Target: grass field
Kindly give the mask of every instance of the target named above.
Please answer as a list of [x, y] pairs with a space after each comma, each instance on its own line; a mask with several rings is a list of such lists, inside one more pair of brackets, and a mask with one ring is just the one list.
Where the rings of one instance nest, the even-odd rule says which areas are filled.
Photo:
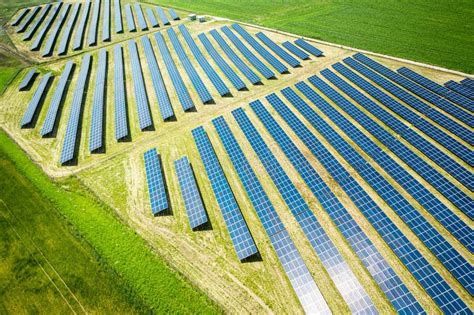
[[383, 0], [333, 1], [310, 1], [298, 0], [292, 1], [242, 0], [238, 1], [226, 0], [204, 0], [200, 1], [184, 0], [165, 0], [153, 1], [147, 0], [146, 2], [157, 3], [195, 12], [230, 18], [339, 44], [445, 67], [470, 73], [474, 73], [474, 53], [472, 49], [474, 38], [474, 7], [471, 1], [462, 0], [454, 2], [446, 0], [387, 1]]

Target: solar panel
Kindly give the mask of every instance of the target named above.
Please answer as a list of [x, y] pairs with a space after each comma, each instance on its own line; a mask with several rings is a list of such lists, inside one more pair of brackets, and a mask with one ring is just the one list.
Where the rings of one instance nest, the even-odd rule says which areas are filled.
[[299, 39], [297, 39], [294, 43], [308, 52], [317, 57], [319, 57], [323, 55], [323, 52], [318, 49], [301, 38]]
[[135, 3], [134, 5], [136, 14], [137, 16], [138, 23], [141, 30], [144, 31], [148, 30], [148, 28], [143, 12], [141, 7], [139, 3]]
[[157, 43], [162, 57], [164, 61], [176, 92], [179, 100], [184, 111], [185, 111], [194, 107], [193, 102], [184, 83], [172, 58], [161, 33], [155, 32], [155, 38]]
[[194, 229], [208, 222], [208, 218], [204, 207], [196, 181], [191, 167], [188, 158], [186, 156], [174, 161], [175, 168], [181, 192], [184, 202], [189, 222], [191, 229]]
[[126, 16], [128, 31], [131, 32], [136, 32], [136, 27], [133, 15], [132, 9], [130, 4], [126, 4], [125, 7]]
[[180, 18], [177, 14], [174, 9], [170, 8], [168, 11], [168, 12], [173, 20], [180, 20]]
[[157, 12], [161, 20], [163, 25], [170, 25], [170, 23], [168, 19], [165, 14], [164, 10], [160, 7], [155, 7], [155, 9]]
[[110, 27], [110, 22], [111, 24], [110, 17], [110, 13], [111, 7], [110, 0], [104, 0], [104, 5], [102, 31], [102, 42], [106, 42], [111, 40]]
[[75, 35], [72, 48], [74, 49], [72, 50], [78, 50], [82, 48], [83, 38], [90, 9], [91, 5], [91, 1], [87, 0], [85, 3], [79, 22], [79, 23], [75, 31]]
[[52, 133], [57, 119], [60, 105], [65, 93], [66, 87], [74, 67], [74, 63], [72, 61], [68, 61], [61, 75], [57, 86], [50, 103], [48, 109], [45, 120], [40, 133], [42, 137], [44, 137]]
[[474, 111], [474, 102], [470, 99], [456, 93], [445, 87], [406, 67], [402, 67], [396, 71], [409, 79], [438, 94], [444, 97], [454, 103], [465, 108], [466, 110]]
[[124, 71], [124, 65], [122, 48], [120, 44], [114, 45], [114, 93], [115, 115], [115, 138], [117, 141], [124, 138], [128, 136], [129, 132], [128, 130], [127, 115], [127, 109], [125, 92]]
[[23, 21], [18, 28], [17, 27], [16, 33], [20, 33], [24, 32], [33, 20], [37, 14], [42, 8], [41, 6], [35, 6], [31, 11], [30, 15], [24, 20]]
[[[474, 122], [473, 115], [453, 105], [449, 102], [426, 89], [414, 83], [393, 71], [379, 63], [369, 58], [362, 54], [358, 53], [352, 56], [357, 60], [392, 80], [401, 86], [434, 105], [449, 114], [470, 126], [471, 128], [474, 127]], [[474, 139], [470, 140], [474, 142]]]
[[91, 20], [89, 25], [88, 42], [88, 46], [93, 46], [97, 44], [97, 35], [99, 20], [100, 8], [101, 4], [101, 0], [95, 0], [95, 1], [92, 12]]
[[451, 90], [464, 97], [470, 99], [471, 103], [470, 102], [471, 107], [469, 108], [472, 112], [472, 100], [474, 100], [474, 91], [473, 91], [469, 88], [462, 85], [452, 80], [451, 80], [447, 82], [446, 81], [445, 86]]
[[[173, 46], [187, 74], [199, 96], [201, 100], [204, 104], [209, 102], [213, 99], [207, 88], [202, 81], [202, 80], [195, 69], [195, 66], [192, 64], [178, 39], [174, 29], [170, 28], [167, 31], [167, 32]], [[187, 110], [188, 108], [184, 108], [182, 109]]]
[[73, 160], [74, 158], [77, 139], [77, 135], [81, 118], [83, 99], [86, 92], [85, 90], [85, 86], [89, 73], [91, 61], [91, 54], [87, 54], [83, 57], [79, 74], [76, 85], [70, 110], [68, 122], [62, 148], [60, 159], [60, 164], [64, 164]]
[[197, 36], [211, 57], [218, 66], [226, 76], [231, 82], [237, 90], [245, 89], [246, 88], [245, 84], [232, 69], [216, 50], [204, 33], [202, 33]]
[[103, 119], [105, 109], [104, 105], [105, 91], [105, 85], [107, 73], [107, 52], [104, 48], [99, 51], [98, 58], [99, 56], [96, 75], [94, 97], [93, 95], [92, 111], [90, 128], [89, 149], [90, 152], [93, 152], [103, 147], [103, 130], [104, 126]]
[[123, 33], [123, 25], [122, 20], [121, 5], [120, 0], [114, 0], [114, 9], [115, 15], [114, 13], [115, 21], [115, 32], [118, 33]]
[[271, 70], [253, 54], [227, 26], [225, 26], [220, 29], [234, 45], [247, 60], [267, 79], [276, 77], [272, 70]]
[[[268, 173], [288, 206], [302, 228], [306, 236], [322, 261], [333, 280], [354, 313], [356, 309], [370, 311], [372, 303], [366, 297], [365, 293], [358, 283], [354, 276], [320, 225], [316, 217], [294, 185], [243, 110], [240, 108], [231, 112]], [[394, 271], [381, 255], [336, 197], [321, 180], [319, 176], [315, 173], [314, 179], [323, 184], [316, 191], [318, 199], [367, 269], [398, 312], [419, 312], [423, 309], [414, 298]], [[298, 150], [288, 137], [282, 136], [280, 141], [285, 141], [285, 144], [292, 153]], [[261, 105], [260, 101], [254, 101], [251, 105], [257, 104]]]
[[37, 112], [40, 108], [40, 104], [44, 98], [46, 91], [47, 93], [47, 88], [51, 78], [52, 78], [51, 72], [44, 75], [39, 84], [24, 114], [20, 124], [22, 128], [27, 126], [32, 123], [34, 117]]
[[37, 68], [33, 68], [26, 74], [19, 86], [19, 91], [23, 91], [28, 90], [34, 80], [35, 76], [36, 78]]
[[207, 175], [212, 187], [215, 196], [220, 208], [234, 247], [238, 257], [241, 261], [259, 252], [256, 246], [229, 185], [209, 139], [203, 127], [199, 127], [192, 130], [192, 134], [206, 171]]
[[153, 125], [147, 96], [139, 57], [137, 47], [135, 41], [132, 39], [128, 41], [128, 42], [132, 73], [137, 111], [139, 120], [140, 129], [143, 130]]
[[81, 3], [77, 2], [74, 6], [67, 24], [66, 27], [63, 32], [60, 43], [58, 47], [58, 55], [64, 55], [66, 52], [72, 30], [72, 28], [76, 21], [81, 7]]
[[271, 54], [261, 45], [244, 29], [237, 23], [232, 24], [232, 28], [239, 33], [246, 42], [251, 46], [270, 64], [280, 73], [284, 73], [288, 71], [288, 68]]
[[23, 19], [28, 13], [30, 10], [29, 8], [25, 8], [20, 10], [17, 16], [10, 25], [13, 26], [17, 26]]
[[466, 78], [460, 81], [460, 82], [462, 85], [467, 87], [471, 89], [474, 89], [474, 80], [469, 78]]
[[214, 39], [227, 56], [233, 63], [244, 75], [252, 84], [257, 84], [261, 82], [260, 78], [256, 75], [254, 71], [250, 69], [234, 51], [230, 47], [216, 30], [211, 30], [210, 33]]
[[[331, 313], [328, 306], [316, 285], [300, 254], [296, 248], [281, 220], [270, 201], [262, 186], [251, 167], [244, 154], [224, 119], [221, 115], [220, 117], [213, 119], [213, 123], [237, 173], [245, 189], [268, 236], [301, 303], [305, 312]], [[371, 310], [375, 311], [375, 307]]]
[[192, 53], [209, 79], [215, 87], [219, 94], [222, 96], [230, 94], [230, 92], [228, 88], [219, 76], [215, 71], [210, 65], [196, 44], [194, 40], [185, 26], [182, 24], [178, 27], [181, 32], [186, 42]]
[[[424, 116], [418, 114], [386, 94], [379, 89], [377, 89], [370, 84], [365, 84], [364, 88], [376, 99], [419, 129], [427, 135], [463, 160], [470, 165], [474, 165], [474, 159], [469, 148], [447, 133], [436, 125], [425, 119]], [[370, 79], [380, 85], [388, 82], [380, 76], [374, 73], [374, 72], [352, 59], [345, 59], [344, 62]], [[413, 96], [401, 89], [399, 90], [390, 90], [390, 92], [394, 92], [403, 91], [403, 94], [394, 95], [406, 102]], [[431, 111], [424, 114], [430, 115], [430, 113], [435, 112], [444, 118], [448, 118], [447, 117], [432, 109], [427, 109]], [[388, 85], [383, 85], [383, 87], [387, 89], [396, 88], [396, 86], [392, 84]], [[427, 106], [426, 104], [420, 101], [420, 106]], [[364, 81], [360, 79], [357, 84]], [[466, 129], [460, 125], [458, 126], [464, 129]], [[383, 81], [378, 80], [383, 79]]]
[[288, 41], [286, 41], [281, 44], [285, 47], [285, 48], [298, 57], [303, 60], [305, 60], [309, 58], [309, 55], [305, 52], [290, 42]]
[[157, 98], [161, 116], [163, 120], [174, 117], [174, 113], [171, 104], [159, 67], [154, 54], [150, 40], [146, 35], [141, 38], [144, 49], [146, 58], [151, 75], [154, 88]]
[[[331, 175], [351, 199], [395, 253], [443, 311], [449, 313], [461, 311], [467, 307], [441, 276], [428, 262], [377, 204], [372, 199], [369, 195], [355, 180], [333, 155], [325, 148], [308, 128], [285, 106], [276, 106], [272, 104], [279, 113]], [[377, 174], [372, 171], [372, 166], [365, 161], [355, 159], [360, 154], [355, 150], [327, 123], [293, 91], [287, 88], [285, 93], [294, 105], [305, 117], [353, 168], [357, 169], [359, 173], [381, 196], [401, 217], [405, 216], [411, 206], [403, 204], [404, 199], [396, 196], [394, 190], [390, 191], [389, 196], [373, 183], [373, 179], [377, 178]], [[327, 105], [326, 101], [311, 89], [303, 81], [296, 84], [298, 89], [316, 105]], [[383, 185], [383, 179], [376, 179], [379, 184], [389, 191], [391, 185]], [[431, 234], [422, 235], [418, 233], [419, 237], [426, 241]], [[464, 281], [471, 277], [469, 273], [458, 279]], [[430, 230], [428, 225], [424, 225], [420, 228]], [[437, 236], [433, 235], [432, 241], [436, 242]], [[410, 212], [416, 218], [415, 211]]]
[[48, 13], [52, 6], [52, 4], [46, 4], [43, 9], [28, 30], [23, 38], [23, 41], [26, 41], [31, 40], [36, 31], [46, 17]]
[[159, 24], [154, 14], [152, 9], [150, 8], [146, 8], [146, 11], [147, 17], [153, 28], [159, 27]]
[[58, 35], [62, 26], [65, 21], [70, 9], [71, 5], [72, 4], [66, 3], [64, 6], [59, 18], [54, 26], [51, 33], [48, 38], [47, 42], [43, 50], [42, 55], [44, 57], [52, 55], [53, 49]]
[[151, 208], [153, 215], [157, 215], [169, 209], [165, 184], [161, 167], [160, 159], [157, 152], [155, 148], [154, 149], [149, 150], [144, 153], [144, 158], [146, 174], [147, 182], [148, 189]]
[[44, 38], [54, 21], [61, 8], [62, 4], [62, 2], [58, 2], [55, 6], [54, 5], [52, 11], [45, 23], [37, 35], [30, 49], [32, 51], [40, 50], [39, 49]]
[[296, 67], [300, 65], [299, 61], [284, 50], [262, 32], [258, 32], [255, 36], [259, 39], [269, 48], [276, 54], [291, 66]]

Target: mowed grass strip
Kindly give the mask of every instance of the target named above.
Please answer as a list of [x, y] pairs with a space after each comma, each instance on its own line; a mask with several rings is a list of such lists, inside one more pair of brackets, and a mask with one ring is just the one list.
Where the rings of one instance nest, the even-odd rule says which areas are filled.
[[[168, 267], [164, 261], [154, 254], [141, 238], [116, 218], [111, 209], [96, 200], [92, 193], [86, 190], [75, 177], [59, 182], [52, 182], [2, 130], [0, 134], [0, 181], [2, 189], [0, 208], [2, 216], [0, 221], [2, 228], [1, 255], [9, 255], [7, 260], [1, 259], [0, 279], [15, 276], [0, 287], [0, 311], [28, 305], [42, 312], [55, 306], [66, 311], [70, 309], [64, 299], [68, 299], [76, 310], [81, 304], [87, 312], [102, 313], [118, 313], [143, 312], [146, 308], [158, 313], [218, 313], [219, 309], [209, 298], [190, 284], [179, 274]], [[51, 281], [39, 267], [40, 262], [52, 277]], [[61, 222], [61, 214], [75, 229]], [[15, 293], [23, 298], [9, 299], [10, 295]], [[52, 282], [57, 285], [66, 298], [63, 298]], [[86, 241], [93, 247], [93, 251], [82, 243]], [[73, 237], [74, 233], [79, 234], [83, 240]], [[62, 282], [61, 278], [68, 284], [69, 292]], [[41, 293], [42, 302], [35, 298]], [[92, 256], [95, 251], [99, 257]], [[106, 265], [100, 270], [101, 263]], [[10, 292], [10, 286], [16, 290]]]
[[295, 0], [291, 1], [245, 0], [236, 1], [228, 0], [203, 0], [199, 1], [179, 0], [148, 0], [144, 2], [157, 3], [195, 12], [230, 18], [339, 44], [441, 66], [470, 73], [474, 72], [473, 56], [472, 48], [474, 28], [474, 7], [471, 1], [462, 0], [454, 2], [447, 0], [427, 0], [401, 1], [397, 0], [313, 1]]

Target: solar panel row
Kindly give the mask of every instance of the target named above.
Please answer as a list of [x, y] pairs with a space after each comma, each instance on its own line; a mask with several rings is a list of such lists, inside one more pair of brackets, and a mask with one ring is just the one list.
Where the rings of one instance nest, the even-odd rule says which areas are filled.
[[143, 36], [141, 39], [144, 49], [146, 58], [151, 75], [152, 81], [160, 110], [160, 113], [163, 120], [174, 117], [174, 113], [171, 104], [165, 85], [163, 81], [162, 75], [155, 57], [151, 43], [147, 36]]
[[276, 54], [291, 66], [296, 67], [300, 65], [299, 61], [284, 50], [272, 40], [262, 32], [258, 32], [255, 36], [259, 39], [269, 48]]
[[[390, 103], [383, 103], [417, 127], [436, 141], [469, 164], [472, 165], [472, 154], [466, 146], [435, 125], [426, 120], [426, 118], [411, 110], [414, 109], [421, 114], [425, 115], [440, 125], [470, 144], [474, 142], [474, 133], [470, 130], [457, 122], [444, 115], [406, 91], [392, 83], [370, 69], [357, 62], [351, 58], [347, 58], [343, 61], [352, 68], [379, 85], [410, 106], [406, 107], [398, 102], [390, 101]], [[392, 109], [396, 104], [397, 106]], [[392, 99], [390, 96], [388, 99]]]
[[102, 29], [102, 42], [106, 42], [111, 40], [110, 25], [111, 21], [110, 20], [110, 15], [111, 5], [110, 0], [104, 0], [103, 20]]
[[[207, 88], [202, 81], [202, 80], [195, 69], [194, 65], [192, 64], [179, 41], [174, 29], [171, 28], [167, 30], [168, 35], [175, 50], [177, 55], [186, 71], [187, 74], [199, 96], [201, 100], [204, 104], [212, 101], [212, 97]], [[182, 109], [186, 110], [189, 108], [184, 108]]]
[[282, 45], [288, 50], [295, 55], [300, 58], [300, 59], [305, 60], [309, 58], [309, 55], [305, 52], [290, 42], [289, 41], [285, 41]]
[[147, 182], [148, 189], [151, 208], [153, 215], [157, 215], [169, 209], [165, 184], [161, 167], [161, 162], [157, 152], [155, 148], [154, 149], [149, 150], [144, 153], [144, 158], [146, 174]]
[[32, 123], [33, 119], [37, 113], [40, 108], [40, 104], [44, 98], [49, 83], [52, 75], [50, 71], [49, 73], [45, 74], [41, 80], [22, 118], [20, 125], [21, 128], [26, 127]]
[[37, 68], [33, 68], [26, 74], [19, 86], [19, 91], [23, 91], [29, 89], [29, 88], [32, 84], [33, 81], [36, 76], [37, 70]]
[[211, 57], [218, 66], [226, 76], [231, 82], [237, 90], [241, 90], [246, 88], [245, 84], [232, 69], [216, 50], [204, 33], [202, 33], [197, 36]]
[[170, 8], [168, 11], [168, 12], [173, 20], [180, 20], [180, 18], [177, 14], [174, 9]]
[[153, 28], [159, 27], [159, 24], [154, 14], [152, 9], [150, 8], [146, 8], [146, 12], [148, 19], [149, 20]]
[[143, 75], [139, 57], [137, 47], [135, 42], [132, 38], [128, 43], [131, 65], [133, 82], [134, 86], [135, 97], [140, 129], [143, 130], [147, 128], [152, 126], [152, 121], [148, 100], [144, 83]]
[[[421, 307], [365, 234], [332, 192], [325, 184], [317, 185], [321, 183], [318, 173], [312, 168], [292, 141], [274, 121], [271, 117], [267, 122], [273, 126], [266, 124], [267, 129], [271, 127], [271, 133], [292, 163], [300, 163], [297, 170], [301, 175], [305, 174], [305, 181], [311, 178], [311, 189], [329, 215], [380, 287], [399, 313], [409, 312], [416, 313], [422, 311]], [[317, 253], [323, 255], [338, 252], [324, 246], [329, 242], [326, 240], [320, 243], [321, 234], [316, 234], [319, 230], [316, 225], [317, 221], [296, 189], [258, 133], [242, 110], [233, 111], [233, 113], [241, 128], [275, 183], [280, 192], [298, 220]], [[269, 116], [260, 101], [251, 102], [252, 109], [262, 115]], [[347, 289], [343, 289], [344, 294], [348, 294]], [[338, 274], [338, 270], [332, 271]]]
[[186, 156], [174, 161], [175, 168], [180, 188], [191, 229], [194, 229], [208, 222], [208, 218], [200, 194], [191, 166], [187, 157]]
[[216, 30], [211, 30], [210, 33], [214, 39], [227, 56], [252, 84], [257, 84], [261, 82], [260, 78], [256, 75], [254, 71], [250, 69], [234, 51], [230, 47]]
[[[455, 92], [459, 95], [463, 96], [471, 100], [471, 109], [470, 109], [472, 112], [472, 100], [474, 100], [474, 91], [473, 91], [469, 88], [462, 85], [454, 81], [451, 80], [447, 82], [446, 81], [445, 86]], [[472, 128], [472, 116], [470, 116], [470, 120], [471, 126]]]
[[40, 13], [38, 17], [34, 20], [33, 24], [31, 25], [23, 38], [23, 41], [26, 41], [31, 40], [36, 31], [46, 17], [48, 13], [52, 6], [52, 4], [47, 4]]
[[238, 24], [232, 24], [232, 28], [239, 33], [242, 38], [249, 44], [253, 47], [255, 51], [270, 64], [280, 73], [288, 72], [288, 68], [276, 58], [271, 54], [260, 44], [244, 29]]
[[[401, 231], [340, 163], [337, 158], [326, 149], [313, 134], [285, 105], [280, 106], [273, 106], [326, 169], [351, 199], [385, 241], [443, 311], [450, 312], [462, 310], [466, 308], [465, 304], [440, 275], [428, 262]], [[371, 173], [371, 165], [365, 162], [355, 164], [354, 158], [359, 154], [324, 120], [312, 109], [291, 89], [287, 88], [284, 94], [290, 101], [313, 126], [352, 166], [359, 168], [359, 174]], [[299, 82], [296, 87], [317, 106], [326, 101], [303, 82]], [[395, 208], [391, 208], [402, 212], [403, 208]], [[368, 175], [363, 178], [368, 181]], [[383, 198], [388, 202], [388, 198]]]
[[[437, 107], [468, 125], [472, 128], [474, 125], [473, 115], [453, 105], [449, 102], [426, 89], [414, 83], [379, 63], [369, 58], [362, 54], [358, 53], [353, 56], [357, 60], [390, 79], [406, 89], [429, 102]], [[474, 139], [470, 140], [474, 141]]]
[[318, 49], [301, 38], [295, 41], [295, 44], [302, 48], [313, 55], [317, 57], [319, 57], [323, 55], [323, 52]]
[[11, 26], [17, 26], [21, 21], [27, 14], [30, 10], [29, 8], [23, 8], [25, 9], [21, 9], [17, 15], [17, 16], [13, 21], [11, 24]]
[[464, 78], [464, 79], [459, 82], [462, 84], [462, 85], [467, 87], [471, 89], [474, 89], [474, 80], [469, 78]]
[[37, 35], [30, 49], [32, 51], [40, 50], [39, 49], [44, 38], [54, 21], [62, 6], [62, 2], [58, 2], [55, 6], [54, 5], [52, 11], [45, 23]]
[[75, 35], [72, 48], [74, 49], [72, 50], [78, 50], [82, 48], [83, 38], [90, 9], [91, 5], [91, 1], [87, 0], [85, 3], [79, 23], [75, 31]]
[[323, 313], [331, 313], [329, 308], [299, 253], [269, 199], [232, 133], [222, 116], [220, 116], [212, 121], [224, 146], [251, 201], [262, 224], [295, 291], [306, 313], [310, 313], [314, 312]]
[[471, 111], [474, 111], [474, 102], [470, 99], [456, 93], [445, 87], [406, 67], [402, 67], [396, 71], [411, 80], [432, 91], [442, 96], [456, 104], [465, 108]]
[[99, 56], [96, 75], [94, 97], [93, 95], [92, 111], [89, 137], [89, 152], [95, 151], [103, 147], [103, 119], [105, 108], [104, 104], [105, 98], [105, 85], [107, 73], [107, 52], [104, 48], [99, 51], [98, 58]]
[[58, 47], [58, 55], [62, 55], [66, 54], [67, 48], [70, 38], [70, 36], [72, 32], [72, 28], [76, 21], [81, 7], [81, 3], [79, 2], [74, 5], [74, 6], [67, 24], [66, 27], [63, 32], [60, 43]]
[[64, 4], [63, 9], [58, 20], [57, 21], [49, 36], [45, 46], [43, 50], [42, 55], [44, 57], [52, 55], [55, 42], [62, 26], [65, 21], [70, 9], [71, 5], [71, 4], [68, 3]]
[[68, 61], [65, 66], [63, 71], [61, 75], [57, 86], [50, 103], [48, 109], [45, 120], [42, 127], [40, 134], [43, 137], [50, 135], [53, 132], [55, 124], [59, 117], [58, 116], [60, 106], [66, 90], [66, 87], [74, 67], [74, 63], [72, 61]]
[[228, 88], [219, 76], [215, 71], [210, 65], [196, 44], [194, 40], [185, 26], [182, 24], [178, 27], [187, 44], [195, 58], [198, 62], [220, 95], [222, 96], [230, 94], [230, 92]]
[[115, 15], [114, 13], [115, 21], [115, 32], [118, 33], [122, 33], [123, 31], [122, 15], [121, 10], [121, 5], [120, 0], [114, 0], [114, 9]]
[[132, 10], [131, 5], [127, 3], [125, 6], [125, 10], [127, 23], [128, 31], [131, 32], [136, 32], [136, 27], [134, 19]]
[[22, 22], [18, 28], [17, 27], [16, 33], [21, 33], [25, 31], [38, 13], [42, 8], [41, 6], [35, 6], [31, 11], [30, 15]]
[[162, 25], [170, 25], [170, 23], [168, 19], [165, 14], [164, 10], [160, 7], [155, 7], [155, 9], [157, 12], [162, 22]]
[[220, 208], [234, 247], [238, 257], [241, 261], [259, 252], [256, 246], [229, 185], [209, 139], [203, 127], [199, 127], [192, 130], [192, 134], [211, 185], [215, 196]]
[[179, 100], [184, 111], [185, 111], [194, 107], [194, 104], [182, 79], [166, 45], [163, 37], [160, 32], [155, 32], [155, 38], [157, 43], [162, 57], [164, 61], [176, 92]]
[[85, 85], [88, 78], [92, 58], [90, 54], [86, 54], [82, 60], [81, 66], [74, 93], [69, 115], [69, 118], [63, 143], [60, 159], [60, 164], [64, 164], [73, 160], [74, 158], [78, 132], [82, 113], [82, 106], [85, 93]]
[[227, 26], [221, 28], [222, 31], [240, 52], [266, 79], [269, 79], [275, 77], [275, 75], [272, 70], [271, 70], [252, 53], [241, 41]]
[[125, 89], [124, 72], [124, 64], [122, 46], [118, 44], [114, 46], [114, 93], [115, 115], [115, 138], [117, 141], [127, 137], [129, 133], [128, 129], [127, 116], [127, 110]]
[[97, 35], [99, 20], [100, 8], [101, 4], [101, 0], [95, 0], [90, 23], [89, 25], [88, 42], [88, 46], [92, 46], [97, 44]]
[[143, 12], [141, 7], [139, 3], [135, 3], [134, 5], [137, 18], [139, 26], [142, 31], [148, 30], [148, 28]]

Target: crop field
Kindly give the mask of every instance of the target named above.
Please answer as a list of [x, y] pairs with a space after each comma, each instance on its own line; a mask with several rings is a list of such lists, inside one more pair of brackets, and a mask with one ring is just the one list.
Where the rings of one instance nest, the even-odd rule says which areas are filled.
[[[231, 155], [215, 119], [222, 116], [238, 144], [274, 210], [288, 234], [322, 297], [323, 304], [334, 314], [353, 313], [357, 306], [348, 302], [347, 286], [356, 286], [372, 310], [382, 313], [396, 313], [407, 300], [398, 304], [374, 274], [383, 267], [405, 286], [405, 299], [414, 301], [410, 308], [436, 313], [474, 308], [469, 280], [472, 276], [472, 214], [469, 209], [474, 197], [468, 179], [453, 170], [454, 165], [472, 175], [472, 140], [472, 102], [452, 92], [430, 101], [400, 82], [394, 83], [392, 90], [404, 90], [395, 95], [381, 88], [376, 78], [357, 73], [389, 95], [385, 99], [342, 73], [342, 65], [354, 70], [359, 66], [372, 64], [355, 50], [314, 41], [310, 37], [471, 72], [466, 47], [452, 49], [448, 58], [437, 46], [449, 38], [436, 41], [419, 34], [390, 46], [392, 32], [397, 18], [362, 35], [354, 31], [351, 38], [345, 35], [350, 29], [375, 15], [330, 29], [323, 27], [328, 19], [358, 16], [359, 4], [350, 11], [342, 4], [322, 3], [301, 5], [299, 10], [285, 2], [275, 4], [275, 11], [262, 2], [238, 2], [240, 11], [225, 1], [212, 3], [165, 0], [158, 4], [175, 7], [180, 19], [159, 27], [115, 34], [114, 1], [110, 20], [111, 39], [59, 56], [55, 47], [51, 56], [43, 57], [9, 25], [6, 30], [17, 50], [34, 60], [37, 75], [25, 91], [19, 91], [20, 84], [33, 67], [23, 68], [0, 97], [0, 126], [36, 165], [17, 166], [42, 193], [79, 232], [134, 294], [129, 305], [117, 306], [140, 312], [147, 307], [159, 312], [296, 313], [311, 312], [291, 280], [259, 211], [264, 201], [253, 198], [239, 171], [236, 160]], [[192, 132], [199, 127], [204, 128], [228, 185], [259, 253], [241, 261], [237, 258], [221, 203], [216, 200], [217, 193]], [[321, 226], [320, 233], [326, 235], [354, 281], [338, 279], [328, 262], [317, 250], [302, 222], [285, 196], [293, 188], [292, 197], [307, 205], [308, 216], [316, 218]], [[184, 156], [188, 156], [208, 221], [201, 229], [191, 230], [174, 162]], [[154, 147], [158, 151], [169, 208], [162, 214], [153, 216], [143, 154]], [[441, 85], [450, 80], [459, 82], [467, 76], [393, 58], [365, 54], [394, 72], [404, 66]], [[262, 32], [280, 48], [305, 36], [306, 42], [322, 51], [322, 56], [311, 55], [294, 68], [262, 42]], [[123, 51], [125, 106], [128, 135], [117, 142], [117, 136], [116, 45], [121, 45]], [[101, 51], [106, 54], [100, 150], [89, 151], [95, 105]], [[143, 41], [144, 36], [149, 39], [174, 114], [171, 119], [162, 120], [162, 102], [155, 93], [154, 79]], [[62, 73], [71, 60], [74, 66], [60, 101], [53, 131], [46, 138], [40, 135]], [[194, 105], [192, 109], [184, 111], [162, 49], [155, 36], [161, 34]], [[66, 163], [60, 162], [73, 105], [78, 94], [81, 98], [74, 157]], [[206, 48], [201, 34], [205, 34], [222, 60], [244, 83], [245, 89], [237, 89]], [[267, 80], [222, 29], [228, 28], [263, 65], [275, 73]], [[215, 30], [243, 63], [257, 74], [261, 82], [254, 85], [216, 40]], [[454, 254], [459, 268], [467, 268], [466, 276], [460, 275], [422, 232], [421, 226]], [[453, 304], [441, 302], [417, 272], [423, 267], [453, 299]], [[30, 122], [20, 127], [31, 100], [48, 72], [52, 76]], [[147, 106], [142, 107], [138, 99], [136, 61], [129, 47], [133, 40], [136, 44]], [[188, 73], [190, 64], [213, 100], [204, 104]], [[230, 91], [222, 97], [202, 64], [205, 59]], [[240, 26], [268, 51], [265, 59], [245, 38], [234, 23], [224, 17], [241, 20]], [[281, 168], [280, 175], [256, 147], [260, 135]], [[186, 16], [193, 10], [223, 17], [206, 16], [204, 22], [188, 20]], [[84, 82], [78, 79], [87, 54], [92, 55], [90, 70]], [[250, 137], [237, 114], [246, 116], [257, 131]], [[204, 59], [196, 57], [184, 34], [186, 27]], [[170, 33], [174, 31], [187, 59], [180, 59]], [[350, 237], [358, 228], [365, 248], [361, 250]], [[142, 112], [149, 110], [152, 126], [141, 128]], [[284, 173], [289, 177], [285, 190], [274, 179]], [[284, 72], [277, 71], [268, 55], [289, 68]], [[13, 144], [3, 133], [0, 137], [5, 153]], [[404, 54], [415, 38], [424, 37], [408, 56]], [[378, 11], [383, 4], [371, 2], [366, 11]], [[305, 83], [320, 95], [314, 103]], [[125, 7], [129, 2], [121, 1], [123, 22], [127, 29]], [[409, 259], [401, 258], [400, 247], [411, 251]], [[294, 35], [242, 22], [247, 22], [299, 34]], [[298, 98], [308, 105], [307, 112], [296, 106]], [[157, 4], [140, 3], [144, 12]], [[336, 81], [325, 69], [331, 69], [343, 83]], [[97, 29], [101, 35], [103, 20], [99, 17]], [[453, 162], [446, 168], [440, 156]], [[416, 256], [422, 267], [409, 262]], [[74, 90], [83, 83], [85, 89], [79, 93]], [[83, 30], [86, 42], [90, 24]], [[389, 229], [397, 231], [398, 239], [394, 239]], [[336, 99], [337, 92], [350, 101]], [[374, 108], [385, 108], [385, 117]], [[387, 123], [391, 117], [401, 125]], [[436, 50], [429, 56], [423, 54], [429, 49]], [[428, 174], [439, 174], [437, 182]], [[421, 12], [427, 8], [412, 4]], [[278, 107], [278, 98], [287, 106]], [[377, 259], [379, 265], [366, 266]], [[416, 185], [424, 191], [410, 190]], [[382, 226], [376, 216], [384, 218]], [[450, 196], [445, 187], [452, 187]], [[405, 178], [396, 177], [403, 171]]]

